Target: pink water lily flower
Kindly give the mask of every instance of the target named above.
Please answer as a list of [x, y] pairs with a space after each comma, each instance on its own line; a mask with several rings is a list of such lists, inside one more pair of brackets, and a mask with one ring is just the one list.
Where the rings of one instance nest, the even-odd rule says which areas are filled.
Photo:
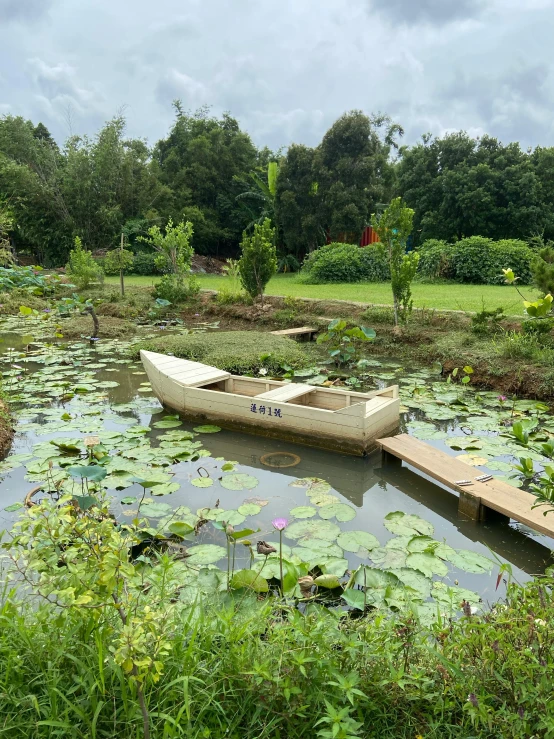
[[280, 531], [284, 530], [288, 525], [288, 520], [284, 518], [277, 518], [272, 521], [273, 526], [276, 530]]

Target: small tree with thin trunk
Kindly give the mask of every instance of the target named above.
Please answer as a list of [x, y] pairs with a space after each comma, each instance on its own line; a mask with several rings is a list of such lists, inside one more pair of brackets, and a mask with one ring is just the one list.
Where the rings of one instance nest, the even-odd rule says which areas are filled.
[[372, 215], [371, 223], [386, 251], [390, 267], [394, 307], [395, 326], [400, 321], [405, 322], [412, 310], [411, 284], [416, 273], [419, 260], [419, 254], [415, 252], [406, 254], [406, 245], [413, 226], [414, 210], [405, 206], [401, 198], [395, 198], [380, 216]]
[[271, 227], [271, 220], [267, 217], [262, 224], [255, 224], [254, 231], [250, 237], [245, 231], [241, 244], [242, 255], [239, 261], [240, 276], [242, 285], [245, 290], [253, 299], [259, 296], [263, 307], [263, 297], [265, 288], [269, 280], [276, 271], [277, 265], [276, 247], [274, 245], [274, 239], [275, 229]]

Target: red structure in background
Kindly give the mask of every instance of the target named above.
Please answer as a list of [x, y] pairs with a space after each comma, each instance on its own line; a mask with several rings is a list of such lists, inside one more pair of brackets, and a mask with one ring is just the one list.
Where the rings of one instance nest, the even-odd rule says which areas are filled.
[[[363, 230], [359, 244], [360, 247], [364, 247], [374, 243], [379, 243], [379, 238], [377, 234], [370, 225]], [[351, 238], [354, 234], [340, 234], [334, 242], [341, 243], [351, 243], [354, 241]], [[327, 244], [332, 243], [332, 241], [329, 232], [327, 232]]]
[[370, 225], [363, 230], [360, 242], [360, 246], [366, 246], [375, 243], [379, 243], [379, 238], [377, 234]]

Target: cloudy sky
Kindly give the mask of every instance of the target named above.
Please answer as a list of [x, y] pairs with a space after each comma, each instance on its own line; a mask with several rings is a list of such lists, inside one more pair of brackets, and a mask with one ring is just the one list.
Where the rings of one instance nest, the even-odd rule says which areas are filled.
[[296, 141], [314, 146], [337, 116], [350, 109], [387, 112], [405, 127], [407, 143], [415, 141], [426, 131], [438, 134], [463, 128], [475, 136], [487, 131], [505, 141], [518, 140], [523, 146], [554, 145], [553, 0], [154, 0], [0, 0], [0, 111], [43, 121], [60, 142], [70, 133], [93, 133], [105, 120], [125, 108], [129, 135], [147, 137], [151, 143], [166, 133], [173, 117], [172, 100], [179, 97], [187, 110], [209, 103], [217, 114], [228, 109], [252, 135], [257, 144], [277, 148]]

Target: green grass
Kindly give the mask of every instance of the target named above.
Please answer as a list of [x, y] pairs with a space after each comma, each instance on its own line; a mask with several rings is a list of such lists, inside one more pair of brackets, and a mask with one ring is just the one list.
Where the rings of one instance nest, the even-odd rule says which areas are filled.
[[[412, 287], [414, 306], [420, 308], [477, 311], [481, 310], [484, 302], [487, 309], [503, 307], [507, 315], [522, 315], [522, 299], [511, 286], [467, 285], [455, 283], [437, 284], [415, 283]], [[390, 305], [392, 303], [390, 283], [325, 284], [317, 285], [306, 285], [297, 281], [297, 276], [280, 274], [271, 279], [266, 290], [268, 295], [288, 295], [300, 298], [311, 298], [323, 300], [341, 300]], [[226, 284], [227, 277], [218, 275], [197, 275], [202, 289], [218, 290]], [[125, 281], [130, 285], [152, 285], [159, 281], [159, 276], [128, 276]], [[535, 289], [526, 287], [523, 291], [530, 299], [537, 299], [540, 295]], [[110, 284], [118, 283], [119, 277], [107, 277], [106, 282]]]

